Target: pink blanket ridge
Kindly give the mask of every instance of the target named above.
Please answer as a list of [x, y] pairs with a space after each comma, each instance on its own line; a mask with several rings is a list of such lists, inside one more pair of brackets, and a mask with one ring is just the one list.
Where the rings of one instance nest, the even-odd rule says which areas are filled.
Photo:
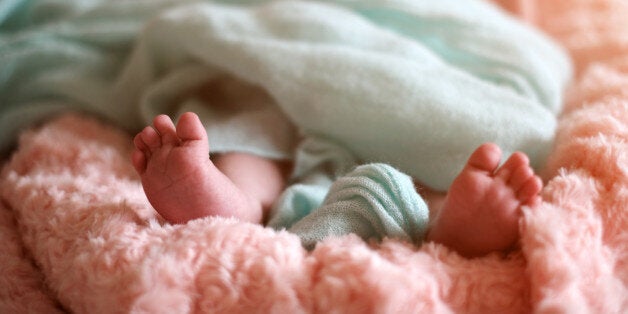
[[544, 202], [539, 208], [527, 210], [521, 223], [522, 249], [505, 257], [496, 254], [468, 261], [442, 246], [428, 243], [419, 248], [394, 240], [368, 244], [353, 236], [326, 241], [311, 252], [304, 251], [297, 236], [227, 219], [206, 218], [181, 226], [162, 225], [146, 200], [129, 160], [131, 136], [96, 120], [73, 114], [60, 117], [22, 135], [19, 147], [0, 175], [0, 278], [0, 313], [45, 312], [139, 312], [162, 313], [201, 312], [349, 312], [526, 313], [530, 312], [615, 313], [628, 310], [628, 36], [628, 4], [621, 0], [504, 1], [504, 6], [527, 21], [541, 27], [564, 45], [575, 61], [577, 76], [560, 120], [556, 144], [543, 175], [548, 182], [543, 192]]

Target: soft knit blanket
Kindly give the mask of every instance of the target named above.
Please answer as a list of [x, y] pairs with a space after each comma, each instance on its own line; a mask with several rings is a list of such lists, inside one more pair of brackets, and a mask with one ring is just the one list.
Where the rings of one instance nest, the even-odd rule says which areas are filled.
[[75, 116], [65, 116], [23, 136], [19, 149], [4, 169], [1, 182], [2, 204], [0, 234], [2, 238], [0, 312], [40, 311], [105, 312], [265, 311], [298, 312], [412, 312], [530, 312], [620, 312], [628, 307], [628, 245], [628, 223], [625, 161], [628, 114], [626, 41], [625, 37], [627, 6], [622, 1], [524, 1], [508, 6], [532, 23], [538, 24], [564, 44], [577, 62], [578, 81], [569, 94], [566, 112], [559, 121], [559, 135], [544, 176], [550, 181], [544, 191], [545, 202], [538, 208], [527, 211], [522, 223], [522, 250], [507, 257], [492, 256], [468, 261], [440, 246], [428, 243], [419, 248], [392, 239], [371, 247], [351, 236], [323, 242], [311, 253], [304, 251], [295, 235], [222, 219], [198, 220], [184, 226], [163, 226], [157, 223], [128, 161], [130, 136], [93, 120]]
[[[272, 157], [286, 157], [293, 145], [288, 120], [304, 135], [324, 136], [340, 143], [363, 161], [385, 161], [435, 189], [446, 190], [470, 154], [481, 142], [494, 141], [508, 154], [520, 149], [529, 154], [532, 164], [538, 166], [549, 152], [555, 129], [555, 119], [570, 72], [569, 60], [543, 35], [518, 23], [482, 0], [417, 1], [243, 1], [239, 6], [218, 2], [158, 0], [125, 2], [95, 1], [86, 6], [83, 1], [51, 2], [17, 1], [14, 9], [3, 11], [0, 56], [2, 67], [0, 90], [0, 148], [12, 138], [21, 125], [49, 116], [51, 112], [72, 109], [96, 113], [131, 129], [140, 129], [157, 114], [191, 110], [202, 113], [209, 130], [212, 151], [242, 150]], [[242, 91], [253, 94], [243, 101]]]

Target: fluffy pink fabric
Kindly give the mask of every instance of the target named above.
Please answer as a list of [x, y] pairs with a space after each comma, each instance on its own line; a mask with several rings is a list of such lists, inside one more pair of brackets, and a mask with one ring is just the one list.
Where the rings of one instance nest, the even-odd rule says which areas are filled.
[[431, 242], [418, 248], [393, 240], [370, 246], [351, 236], [324, 242], [310, 253], [303, 250], [296, 236], [226, 219], [201, 219], [182, 226], [161, 225], [147, 202], [129, 162], [130, 136], [89, 118], [69, 114], [23, 135], [18, 149], [2, 173], [0, 185], [3, 206], [13, 211], [0, 208], [0, 288], [0, 312], [57, 312], [56, 302], [76, 313], [121, 312], [177, 313], [186, 312], [443, 312], [576, 312], [614, 313], [628, 310], [628, 88], [628, 6], [621, 0], [573, 0], [557, 1], [529, 0], [507, 5], [530, 21], [543, 27], [565, 45], [577, 61], [578, 77], [561, 120], [557, 144], [544, 175], [550, 181], [544, 191], [545, 203], [539, 208], [527, 210], [522, 223], [522, 250], [505, 258], [495, 255], [469, 261]]
[[544, 191], [545, 202], [541, 208], [527, 212], [523, 225], [523, 251], [528, 263], [528, 272], [534, 308], [540, 312], [595, 313], [616, 313], [628, 311], [628, 64], [628, 2], [619, 0], [600, 1], [596, 0], [552, 1], [521, 1], [512, 7], [517, 9], [531, 22], [535, 22], [561, 42], [573, 56], [577, 70], [576, 84], [570, 93], [560, 122], [556, 148], [548, 163], [546, 177], [552, 179]]

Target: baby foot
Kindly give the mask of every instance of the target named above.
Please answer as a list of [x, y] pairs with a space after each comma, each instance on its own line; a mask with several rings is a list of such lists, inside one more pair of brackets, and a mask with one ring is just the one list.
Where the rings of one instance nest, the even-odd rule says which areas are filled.
[[480, 256], [495, 251], [504, 251], [512, 248], [517, 244], [519, 237], [519, 220], [521, 213], [520, 206], [533, 206], [541, 201], [539, 194], [542, 187], [542, 182], [529, 166], [529, 161], [526, 155], [518, 152], [513, 154], [502, 166], [498, 168], [501, 157], [501, 151], [497, 145], [488, 143], [479, 147], [470, 157], [465, 167], [452, 184], [441, 209], [436, 218], [428, 235], [428, 240], [441, 243], [466, 256]]
[[132, 162], [141, 179], [144, 190], [148, 199], [158, 213], [171, 223], [184, 223], [193, 219], [209, 216], [237, 217], [244, 220], [253, 220], [257, 218], [248, 216], [251, 204], [243, 193], [223, 174], [216, 168], [209, 158], [209, 146], [205, 129], [196, 115], [190, 112], [182, 115], [176, 127], [167, 115], [156, 116], [152, 127], [148, 126], [134, 137], [135, 150], [132, 156]]

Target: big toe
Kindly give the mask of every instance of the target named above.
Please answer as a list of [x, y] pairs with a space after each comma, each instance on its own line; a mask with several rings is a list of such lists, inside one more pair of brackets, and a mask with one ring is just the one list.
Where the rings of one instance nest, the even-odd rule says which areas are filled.
[[485, 143], [480, 146], [472, 153], [467, 162], [467, 166], [491, 173], [497, 168], [500, 162], [502, 153], [500, 147], [493, 143]]
[[200, 120], [196, 114], [190, 112], [186, 112], [180, 117], [176, 127], [178, 137], [183, 141], [207, 141], [207, 135], [205, 129], [202, 124]]

